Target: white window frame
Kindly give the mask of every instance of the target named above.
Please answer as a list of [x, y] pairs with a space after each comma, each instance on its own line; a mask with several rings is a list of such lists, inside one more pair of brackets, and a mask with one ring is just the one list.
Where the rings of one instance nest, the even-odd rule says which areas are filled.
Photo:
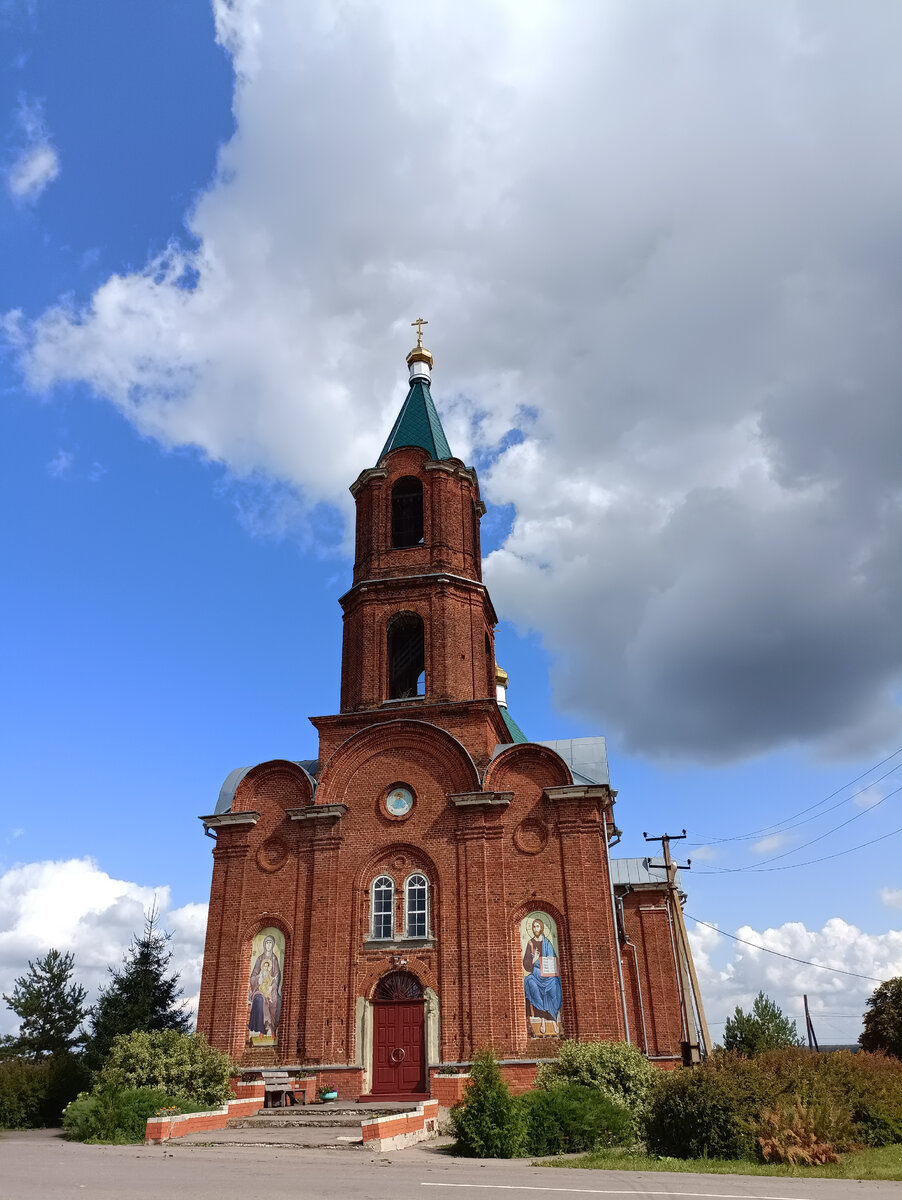
[[[396, 886], [393, 878], [383, 873], [376, 877], [372, 882], [370, 888], [370, 935], [373, 940], [391, 941], [394, 937], [395, 931], [395, 900]], [[386, 912], [377, 912], [377, 892], [382, 893], [388, 892], [390, 897], [388, 906], [389, 930], [388, 934], [378, 931], [377, 917], [384, 917]], [[383, 881], [389, 885], [388, 887], [381, 886]]]
[[[430, 937], [430, 882], [424, 871], [418, 870], [410, 874], [404, 882], [404, 923], [405, 937], [417, 940]], [[411, 927], [410, 920], [411, 916], [410, 897], [411, 886], [414, 880], [422, 880], [424, 895], [424, 933], [411, 933]], [[416, 909], [416, 915], [419, 916], [422, 910]]]

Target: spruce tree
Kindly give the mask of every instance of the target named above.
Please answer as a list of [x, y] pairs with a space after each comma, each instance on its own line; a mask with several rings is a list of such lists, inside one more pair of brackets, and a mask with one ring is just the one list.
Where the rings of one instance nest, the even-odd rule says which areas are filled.
[[12, 994], [3, 994], [3, 999], [22, 1022], [17, 1036], [3, 1039], [2, 1054], [5, 1058], [14, 1054], [34, 1059], [63, 1056], [78, 1048], [85, 1039], [79, 1028], [89, 1010], [85, 1003], [87, 989], [72, 981], [75, 955], [50, 949], [46, 955], [28, 963], [28, 972], [15, 980]]
[[88, 1050], [92, 1065], [98, 1066], [107, 1055], [116, 1036], [133, 1032], [169, 1029], [188, 1033], [192, 1021], [180, 1002], [179, 973], [167, 973], [172, 955], [169, 945], [170, 935], [159, 929], [155, 904], [146, 916], [143, 934], [134, 938], [120, 968], [109, 967], [111, 979], [101, 990], [94, 1008]]
[[747, 1056], [753, 1056], [764, 1051], [802, 1045], [794, 1019], [785, 1016], [780, 1008], [762, 991], [755, 998], [751, 1012], [747, 1013], [737, 1006], [733, 1016], [726, 1021], [724, 1037], [724, 1049], [736, 1051]]

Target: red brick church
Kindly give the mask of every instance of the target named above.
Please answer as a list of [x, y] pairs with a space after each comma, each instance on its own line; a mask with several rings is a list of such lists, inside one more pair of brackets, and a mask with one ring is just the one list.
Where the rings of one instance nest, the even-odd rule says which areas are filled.
[[485, 511], [475, 471], [452, 455], [430, 392], [432, 360], [421, 335], [409, 356], [410, 390], [376, 465], [364, 470], [350, 489], [356, 501], [356, 553], [351, 586], [341, 599], [344, 623], [340, 713], [310, 718], [320, 738], [317, 756], [305, 761], [274, 760], [230, 773], [213, 814], [201, 819], [216, 842], [198, 1021], [209, 1041], [248, 1066], [274, 1064], [310, 1068], [346, 1097], [422, 1097], [440, 1068], [468, 1063], [480, 1048], [493, 1048], [513, 1083], [530, 1083], [538, 1061], [553, 1057], [562, 1038], [629, 1040], [663, 1066], [679, 1060], [681, 1041], [694, 1040], [683, 1027], [671, 894], [664, 876], [642, 859], [615, 859], [610, 848], [619, 839], [603, 738], [533, 741], [522, 732], [506, 708], [507, 677], [494, 658], [496, 615], [481, 573], [480, 520]]

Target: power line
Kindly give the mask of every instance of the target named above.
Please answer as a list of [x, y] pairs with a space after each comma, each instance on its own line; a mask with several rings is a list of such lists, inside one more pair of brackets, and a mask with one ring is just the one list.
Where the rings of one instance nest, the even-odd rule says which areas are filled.
[[696, 869], [697, 874], [723, 875], [738, 870], [748, 871], [752, 873], [782, 871], [812, 865], [837, 858], [877, 843], [902, 833], [902, 827], [888, 833], [833, 854], [802, 862], [774, 867], [762, 866], [749, 866], [744, 868], [712, 870]]
[[[782, 828], [771, 827], [772, 833], [784, 833], [816, 820], [848, 803], [855, 801], [863, 792], [859, 791], [851, 796], [846, 797], [823, 811], [788, 825], [783, 824]], [[688, 846], [698, 846], [714, 844], [720, 845], [729, 842], [753, 840], [761, 835], [762, 831], [755, 833], [739, 835], [727, 838], [709, 839], [705, 842], [695, 842], [687, 843]], [[883, 774], [869, 782], [868, 787], [872, 787], [897, 772], [902, 764], [898, 764]], [[818, 803], [825, 803], [832, 797], [828, 797]], [[876, 807], [875, 804], [868, 807]]]
[[683, 913], [698, 924], [707, 927], [720, 935], [756, 949], [794, 962], [841, 974], [879, 983], [885, 982], [884, 980], [854, 972], [831, 967], [798, 958], [794, 956], [773, 950], [726, 932], [711, 924], [694, 917], [690, 914]]
[[802, 816], [826, 803], [888, 762], [902, 754], [902, 746], [893, 752], [874, 764], [852, 780], [841, 786], [819, 801], [771, 825], [750, 833], [723, 838], [719, 837], [712, 837], [691, 845], [702, 845], [754, 838], [779, 829], [788, 822]]
[[898, 786], [874, 804], [807, 842], [757, 863], [736, 867], [711, 867], [707, 873], [733, 873], [765, 869], [766, 864], [774, 862], [800, 851], [826, 838], [851, 823], [872, 812], [892, 796], [902, 791], [902, 785]]

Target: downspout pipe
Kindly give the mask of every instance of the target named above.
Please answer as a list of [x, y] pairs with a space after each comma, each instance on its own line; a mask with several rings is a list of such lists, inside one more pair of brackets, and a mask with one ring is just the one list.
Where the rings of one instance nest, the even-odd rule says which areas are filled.
[[[631, 941], [626, 930], [623, 909], [623, 897], [617, 899], [618, 910], [620, 915], [620, 926], [625, 944], [631, 949], [634, 958], [636, 985], [638, 997], [643, 1040], [646, 1057], [648, 1057], [648, 1041], [640, 975], [639, 974], [637, 948]], [[632, 887], [627, 887], [627, 892], [631, 891]]]
[[618, 925], [613, 881], [611, 871], [611, 863], [608, 838], [608, 826], [607, 811], [602, 814], [603, 830], [603, 836], [608, 874], [612, 917], [612, 927], [615, 939], [614, 950], [615, 950], [625, 1034], [626, 1044], [632, 1044], [631, 1040], [620, 949], [618, 931]]

